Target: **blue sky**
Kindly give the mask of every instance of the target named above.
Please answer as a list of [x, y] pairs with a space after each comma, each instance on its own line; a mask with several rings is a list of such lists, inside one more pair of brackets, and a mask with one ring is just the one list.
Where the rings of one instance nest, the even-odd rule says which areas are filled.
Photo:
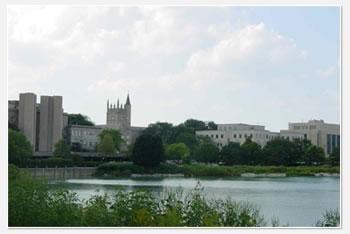
[[165, 121], [177, 124], [189, 118], [214, 121], [218, 123], [239, 123], [262, 124], [271, 130], [286, 129], [289, 122], [323, 119], [328, 122], [339, 123], [340, 113], [340, 49], [340, 12], [338, 7], [125, 7], [114, 7], [12, 6], [8, 8], [9, 88], [9, 99], [17, 99], [20, 92], [34, 92], [39, 95], [62, 95], [65, 111], [71, 113], [82, 113], [89, 116], [97, 124], [105, 124], [107, 99], [115, 103], [119, 97], [123, 103], [129, 90], [132, 106], [132, 125], [144, 126], [157, 121]]

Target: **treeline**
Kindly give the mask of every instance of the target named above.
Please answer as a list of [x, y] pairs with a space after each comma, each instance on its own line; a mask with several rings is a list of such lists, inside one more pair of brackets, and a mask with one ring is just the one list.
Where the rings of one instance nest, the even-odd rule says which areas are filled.
[[[292, 141], [281, 138], [276, 138], [270, 141], [263, 147], [248, 138], [242, 145], [238, 143], [232, 142], [220, 148], [208, 137], [198, 136], [194, 135], [196, 130], [201, 130], [208, 128], [203, 121], [195, 120], [188, 120], [181, 124], [175, 127], [168, 123], [158, 123], [152, 124], [143, 132], [143, 136], [138, 139], [137, 140], [130, 155], [135, 159], [134, 162], [147, 165], [148, 158], [150, 160], [149, 164], [158, 165], [160, 161], [171, 160], [180, 163], [200, 162], [205, 163], [211, 163], [227, 165], [263, 165], [290, 166], [305, 165], [309, 166], [313, 165], [328, 164], [332, 166], [338, 166], [340, 162], [340, 151], [338, 147], [331, 153], [330, 157], [326, 158], [324, 150], [320, 147], [311, 144], [310, 140], [302, 139], [296, 139]], [[151, 138], [155, 141], [158, 141], [153, 138], [157, 138], [159, 143], [153, 146], [146, 138]], [[153, 151], [157, 151], [155, 159], [150, 156]], [[148, 143], [138, 144], [141, 138], [143, 142]], [[139, 151], [139, 155], [134, 153]], [[145, 162], [140, 161], [145, 160]]]

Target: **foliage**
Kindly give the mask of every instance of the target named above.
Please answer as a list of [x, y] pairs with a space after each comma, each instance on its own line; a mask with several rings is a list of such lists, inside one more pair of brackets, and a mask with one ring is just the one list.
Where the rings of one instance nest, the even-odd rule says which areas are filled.
[[[106, 135], [107, 137], [108, 135], [112, 137], [112, 141], [114, 145], [115, 150], [120, 150], [120, 146], [124, 143], [125, 143], [120, 132], [121, 131], [119, 131], [115, 129], [104, 129], [99, 135], [100, 142], [102, 143]], [[108, 147], [106, 148], [110, 148], [112, 147]], [[108, 141], [110, 141], [109, 139]]]
[[175, 143], [173, 144], [167, 145], [165, 149], [165, 153], [166, 159], [173, 160], [186, 160], [189, 156], [190, 152], [188, 147], [183, 143]]
[[[192, 133], [184, 131], [182, 132], [178, 131], [177, 137], [176, 138], [175, 142], [177, 143], [181, 143], [185, 144], [188, 148], [189, 150], [193, 151], [196, 146], [198, 143], [198, 141], [196, 135]], [[179, 128], [177, 128], [177, 130], [181, 129]]]
[[65, 141], [62, 139], [55, 144], [54, 149], [53, 156], [55, 157], [70, 158], [71, 156], [70, 147], [67, 143], [66, 145]]
[[325, 154], [323, 148], [313, 145], [311, 145], [306, 149], [305, 154], [305, 160], [307, 165], [319, 164], [324, 162], [325, 160]]
[[298, 160], [298, 156], [295, 152], [293, 146], [294, 146], [292, 142], [286, 139], [279, 138], [275, 138], [267, 143], [263, 149], [264, 159], [264, 164], [269, 165], [282, 165], [291, 166], [295, 165]]
[[319, 227], [339, 227], [340, 225], [340, 214], [338, 209], [330, 209], [332, 210], [328, 210], [322, 215], [321, 219], [316, 222], [316, 226]]
[[214, 144], [213, 143], [203, 142], [205, 143], [200, 143], [195, 149], [193, 155], [194, 159], [199, 162], [210, 163], [215, 163], [219, 161], [219, 151], [218, 147]]
[[94, 196], [85, 201], [80, 201], [75, 193], [64, 190], [49, 192], [48, 187], [41, 182], [32, 180], [31, 178], [20, 172], [15, 168], [9, 167], [9, 227], [16, 227], [119, 227], [139, 227], [152, 226], [157, 227], [190, 226], [196, 227], [201, 226], [261, 226], [265, 225], [262, 217], [258, 209], [250, 203], [241, 203], [228, 200], [224, 201], [220, 200], [207, 200], [202, 193], [203, 189], [197, 187], [191, 193], [185, 194], [172, 192], [165, 195], [161, 198], [154, 197], [151, 193], [143, 191], [134, 191], [128, 192], [124, 190], [118, 190], [114, 196]]
[[155, 135], [156, 136], [150, 135], [142, 135], [137, 138], [135, 143], [133, 147], [132, 159], [134, 163], [138, 165], [149, 166], [156, 166], [160, 164], [164, 159], [164, 150], [162, 140], [159, 136]]
[[115, 155], [116, 151], [115, 143], [113, 141], [112, 135], [107, 133], [100, 137], [102, 138], [101, 142], [98, 145], [98, 152], [102, 153], [102, 154], [107, 156], [111, 156]]
[[90, 126], [94, 126], [94, 123], [91, 121], [90, 121], [89, 117], [86, 116], [81, 114], [68, 114], [68, 125], [79, 125]]
[[333, 166], [339, 166], [340, 164], [340, 148], [338, 147], [336, 147], [332, 152], [329, 157], [329, 161], [332, 167]]
[[192, 129], [195, 131], [202, 130], [206, 130], [207, 128], [205, 122], [199, 120], [193, 119], [189, 119], [184, 122], [184, 126], [187, 128]]
[[8, 122], [8, 128], [16, 131], [19, 131], [19, 129], [15, 124]]
[[175, 131], [173, 126], [171, 123], [163, 122], [159, 122], [151, 124], [143, 131], [144, 136], [145, 135], [149, 135], [156, 136], [160, 137], [163, 143], [165, 144], [169, 144], [174, 143], [175, 139]]
[[244, 152], [239, 143], [233, 142], [231, 142], [227, 145], [223, 146], [223, 147], [220, 152], [221, 161], [226, 165], [236, 165], [241, 164], [245, 155], [244, 156]]
[[25, 163], [32, 155], [32, 146], [26, 138], [21, 132], [13, 130], [14, 129], [8, 129], [8, 155], [9, 163], [12, 163], [18, 165], [25, 165]]
[[243, 164], [254, 165], [261, 163], [262, 157], [262, 149], [260, 145], [255, 142], [253, 142], [249, 137], [241, 146], [243, 152], [244, 158], [241, 160]]

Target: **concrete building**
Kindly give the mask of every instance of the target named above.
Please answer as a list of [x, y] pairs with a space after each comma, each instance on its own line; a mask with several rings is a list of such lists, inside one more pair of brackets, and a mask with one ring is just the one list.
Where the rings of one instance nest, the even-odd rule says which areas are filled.
[[324, 149], [326, 155], [329, 155], [335, 148], [340, 146], [340, 124], [334, 124], [326, 123], [322, 120], [311, 120], [306, 122], [289, 123], [289, 130], [297, 132], [303, 134], [304, 138], [309, 139], [311, 143], [320, 147]]
[[54, 146], [63, 136], [63, 129], [66, 125], [68, 120], [66, 115], [63, 115], [62, 100], [62, 96], [41, 96], [40, 100], [40, 104], [36, 104], [36, 95], [32, 93], [21, 93], [19, 96], [19, 100], [8, 100], [8, 120], [11, 125], [18, 128], [26, 137], [28, 141], [32, 144], [35, 154], [39, 152], [42, 155], [49, 155], [54, 150]]
[[36, 95], [32, 93], [22, 93], [19, 98], [18, 117], [18, 127], [33, 147], [33, 151], [35, 151], [36, 143]]
[[39, 147], [38, 151], [43, 152], [54, 152], [54, 147], [57, 142], [62, 139], [63, 133], [63, 115], [62, 100], [62, 96], [41, 96], [40, 105], [40, 114], [39, 143]]
[[226, 145], [230, 142], [236, 142], [242, 144], [246, 141], [247, 138], [251, 138], [251, 140], [257, 143], [263, 147], [269, 141], [277, 137], [280, 137], [291, 140], [298, 138], [301, 139], [303, 138], [303, 134], [297, 132], [286, 130], [282, 130], [280, 133], [276, 132], [272, 132], [265, 129], [265, 126], [257, 125], [252, 125], [240, 123], [235, 124], [218, 124], [217, 130], [208, 130], [196, 131], [196, 135], [209, 137], [220, 147]]

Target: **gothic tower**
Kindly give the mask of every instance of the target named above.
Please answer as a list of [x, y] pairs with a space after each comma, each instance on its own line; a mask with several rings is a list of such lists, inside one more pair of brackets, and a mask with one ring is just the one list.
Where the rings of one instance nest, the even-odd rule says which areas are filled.
[[108, 99], [107, 102], [107, 127], [110, 128], [120, 130], [122, 134], [126, 134], [130, 128], [131, 124], [131, 106], [130, 102], [129, 93], [127, 96], [126, 102], [125, 104], [119, 103], [119, 99], [118, 98], [117, 104], [110, 104]]

